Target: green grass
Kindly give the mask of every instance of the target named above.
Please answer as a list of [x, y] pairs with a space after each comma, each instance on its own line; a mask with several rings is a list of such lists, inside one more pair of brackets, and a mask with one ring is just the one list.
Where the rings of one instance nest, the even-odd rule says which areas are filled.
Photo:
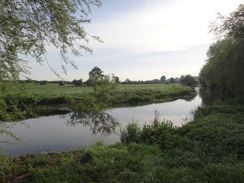
[[[44, 115], [57, 114], [68, 111], [60, 111], [60, 108], [65, 107], [72, 110], [77, 108], [85, 110], [86, 106], [93, 106], [96, 108], [101, 108], [131, 105], [139, 105], [149, 103], [170, 101], [182, 97], [191, 95], [195, 92], [192, 88], [178, 84], [167, 85], [165, 84], [155, 84], [133, 85], [119, 85], [112, 94], [102, 93], [105, 95], [97, 95], [101, 97], [96, 97], [91, 87], [77, 87], [70, 85], [59, 86], [58, 84], [50, 84], [42, 85], [30, 83], [20, 84], [17, 86], [12, 86], [4, 93], [0, 94], [0, 121], [14, 121]], [[106, 102], [100, 100], [106, 97]]]
[[85, 150], [60, 153], [33, 155], [28, 155], [20, 157], [8, 158], [4, 156], [0, 156], [0, 182], [73, 182], [110, 183], [114, 182], [123, 183], [129, 182], [136, 183], [172, 183], [224, 183], [222, 182], [237, 183], [244, 182], [244, 99], [239, 99], [218, 104], [214, 106], [197, 108], [194, 114], [196, 119], [180, 127], [174, 127], [171, 122], [167, 121], [159, 122], [156, 118], [151, 125], [140, 126], [135, 123], [131, 123], [123, 130], [121, 135], [122, 143], [106, 146], [101, 143], [99, 143]]
[[[19, 89], [16, 88], [7, 92], [10, 94], [15, 94], [24, 91], [21, 89], [25, 89], [26, 92], [35, 96], [45, 97], [45, 98], [49, 97], [64, 96], [83, 96], [92, 93], [92, 88], [90, 87], [75, 87], [74, 85], [70, 84], [65, 84], [64, 86], [60, 86], [57, 84], [50, 84], [42, 85], [30, 83], [25, 83], [27, 84], [21, 84], [19, 85]], [[168, 85], [164, 84], [131, 84], [129, 85], [118, 85], [118, 86], [115, 91], [115, 94], [147, 94], [149, 95], [153, 93], [163, 93], [165, 96], [169, 95], [176, 95], [180, 93], [185, 92], [185, 94], [189, 94], [189, 90], [190, 92], [192, 91], [190, 87], [185, 86], [178, 84], [172, 84]]]

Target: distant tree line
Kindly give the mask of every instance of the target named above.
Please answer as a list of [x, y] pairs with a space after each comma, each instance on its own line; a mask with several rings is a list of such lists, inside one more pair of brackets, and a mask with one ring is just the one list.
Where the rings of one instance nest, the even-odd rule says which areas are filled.
[[84, 83], [82, 79], [75, 79], [72, 81], [51, 81], [43, 80], [39, 81], [35, 80], [21, 80], [21, 82], [26, 83], [31, 83], [43, 85], [48, 84], [46, 83], [59, 84], [61, 87], [65, 84], [72, 84], [75, 86], [92, 86], [99, 81], [103, 81], [107, 78], [111, 83], [132, 84], [163, 84], [180, 83], [184, 85], [191, 86], [195, 86], [198, 84], [197, 79], [198, 81], [198, 77], [193, 77], [190, 75], [183, 75], [179, 78], [177, 77], [175, 78], [171, 77], [167, 79], [164, 75], [159, 78], [161, 79], [157, 79], [142, 81], [144, 80], [134, 81], [129, 80], [131, 79], [127, 79], [121, 83], [119, 77], [114, 75], [113, 73], [110, 77], [110, 75], [104, 75], [103, 71], [98, 67], [96, 65], [89, 73], [89, 79], [86, 81]]
[[144, 81], [141, 80], [137, 81], [132, 81], [128, 79], [127, 79], [123, 82], [121, 83], [124, 84], [167, 84], [176, 83], [180, 83], [184, 85], [191, 86], [196, 86], [198, 83], [198, 77], [194, 77], [190, 75], [183, 75], [179, 78], [177, 77], [175, 78], [171, 77], [167, 79], [165, 76], [163, 76], [159, 79], [148, 80]]

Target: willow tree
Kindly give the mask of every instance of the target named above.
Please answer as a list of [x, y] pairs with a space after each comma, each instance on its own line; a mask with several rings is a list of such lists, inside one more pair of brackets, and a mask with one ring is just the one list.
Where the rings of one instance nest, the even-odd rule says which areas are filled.
[[235, 42], [244, 41], [244, 4], [240, 4], [237, 9], [228, 15], [229, 16], [221, 15], [219, 12], [216, 21], [213, 21], [210, 26], [210, 32], [213, 32], [215, 36], [215, 37], [218, 41], [226, 39], [231, 40]]
[[46, 61], [45, 56], [47, 52], [47, 45], [55, 47], [60, 53], [61, 61], [61, 65], [65, 73], [66, 72], [65, 67], [68, 63], [76, 67], [75, 63], [66, 56], [70, 54], [77, 56], [81, 55], [83, 51], [92, 52], [92, 49], [88, 46], [88, 41], [90, 38], [99, 40], [98, 36], [93, 36], [87, 33], [83, 26], [91, 21], [88, 17], [91, 12], [91, 7], [94, 6], [100, 7], [101, 3], [100, 0], [1, 0], [0, 3], [0, 80], [14, 80], [18, 79], [20, 75], [28, 72], [28, 65], [29, 61], [25, 59], [24, 54], [32, 57], [39, 63]]
[[231, 98], [244, 95], [244, 81], [243, 83], [244, 75], [244, 17], [244, 4], [241, 4], [237, 9], [228, 16], [219, 15], [217, 20], [211, 24], [211, 30], [214, 34], [217, 41], [211, 45], [207, 54], [207, 62], [202, 69], [200, 73], [199, 78], [201, 84], [206, 86], [209, 88], [221, 98]]

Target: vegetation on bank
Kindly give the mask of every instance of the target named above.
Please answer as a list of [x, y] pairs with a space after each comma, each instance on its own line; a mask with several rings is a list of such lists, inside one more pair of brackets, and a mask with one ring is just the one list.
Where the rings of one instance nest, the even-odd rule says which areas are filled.
[[185, 183], [194, 182], [244, 182], [244, 98], [219, 103], [214, 106], [204, 107], [200, 107], [194, 111], [194, 120], [180, 127], [174, 127], [171, 122], [166, 121], [160, 122], [156, 117], [151, 125], [138, 126], [136, 123], [130, 123], [121, 133], [121, 138], [122, 142], [114, 145], [108, 146], [99, 143], [87, 149], [78, 151], [72, 151], [64, 153], [57, 153], [34, 155], [27, 155], [19, 157], [9, 158], [2, 156], [0, 158], [0, 182], [73, 182], [107, 182], [142, 182], [146, 183], [175, 182]]
[[68, 112], [71, 110], [88, 110], [101, 109], [121, 105], [136, 105], [154, 102], [160, 102], [173, 100], [178, 98], [192, 95], [194, 92], [193, 88], [177, 84], [172, 84], [168, 85], [164, 84], [131, 85], [113, 85], [106, 80], [100, 82], [108, 82], [103, 85], [87, 87], [76, 87], [72, 85], [66, 85], [62, 86], [55, 84], [38, 85], [26, 83], [14, 88], [9, 88], [7, 94], [2, 94], [0, 98], [0, 121], [11, 121], [20, 120], [26, 118], [35, 117], [41, 115], [46, 115], [63, 113]]

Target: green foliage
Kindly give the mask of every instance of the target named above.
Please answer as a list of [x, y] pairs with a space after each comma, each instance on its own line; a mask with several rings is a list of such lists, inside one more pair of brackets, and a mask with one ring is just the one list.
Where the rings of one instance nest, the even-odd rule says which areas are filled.
[[195, 87], [197, 84], [197, 82], [195, 78], [190, 75], [184, 75], [186, 76], [181, 76], [180, 81], [180, 83], [184, 85], [189, 86]]
[[163, 102], [168, 101], [179, 98], [184, 96], [188, 96], [192, 95], [195, 91], [191, 87], [185, 86], [178, 84], [167, 85], [163, 84], [142, 84], [138, 85], [137, 84], [133, 85], [119, 85], [113, 95], [113, 101], [111, 101], [115, 104], [124, 104], [122, 103], [134, 105], [149, 103], [154, 102]]
[[95, 66], [89, 73], [89, 79], [90, 85], [93, 85], [97, 82], [104, 79], [105, 75], [104, 76], [103, 72], [99, 67]]
[[161, 75], [160, 81], [163, 83], [165, 83], [166, 79], [167, 78], [163, 75], [162, 77]]
[[5, 96], [0, 98], [0, 122], [3, 121], [15, 121], [23, 119], [28, 118], [34, 117], [35, 115], [31, 107], [31, 106], [35, 104], [36, 102], [35, 98], [31, 97], [28, 97], [24, 95], [5, 95]]
[[63, 96], [59, 96], [57, 97], [53, 97], [40, 99], [38, 102], [38, 105], [56, 105], [65, 104], [69, 104], [73, 102], [71, 101], [73, 101], [71, 97]]
[[173, 144], [173, 140], [177, 140], [179, 139], [176, 133], [176, 127], [174, 127], [172, 122], [166, 120], [162, 122], [159, 121], [156, 117], [152, 123], [153, 124], [144, 124], [141, 128], [137, 123], [133, 122], [128, 124], [121, 132], [121, 138], [120, 138], [122, 143], [129, 143], [133, 142], [138, 143], [152, 144], [156, 144], [160, 146], [163, 149], [167, 149], [171, 148]]
[[206, 65], [202, 69], [199, 76], [199, 79], [202, 85], [210, 88], [213, 93], [222, 97], [231, 98], [238, 96], [243, 96], [244, 86], [242, 79], [244, 75], [242, 71], [244, 67], [243, 62], [244, 57], [244, 53], [243, 46], [236, 45], [228, 40], [223, 40], [225, 41], [218, 42], [212, 45], [209, 50], [208, 55], [208, 61]]
[[[51, 1], [47, 0], [37, 1], [21, 0], [23, 1], [3, 0], [0, 3], [1, 16], [0, 14], [0, 37], [1, 47], [0, 51], [1, 55], [0, 62], [0, 81], [7, 80], [13, 80], [17, 79], [21, 73], [26, 73], [28, 69], [28, 62], [20, 55], [28, 55], [34, 57], [38, 63], [45, 60], [45, 55], [47, 51], [46, 46], [47, 44], [52, 45], [60, 51], [62, 68], [66, 73], [65, 65], [70, 64], [76, 67], [72, 61], [67, 59], [67, 54], [71, 53], [76, 56], [81, 55], [81, 51], [93, 52], [87, 44], [89, 36], [85, 30], [83, 24], [91, 22], [87, 17], [91, 12], [91, 5], [100, 6], [101, 4], [100, 0], [78, 0], [72, 1], [68, 0], [58, 1]], [[98, 41], [100, 39], [95, 36], [90, 36]]]
[[136, 122], [131, 122], [133, 123], [129, 123], [124, 129], [122, 129], [120, 137], [121, 142], [123, 143], [127, 143], [132, 142], [139, 143], [140, 141], [141, 128], [140, 127]]
[[226, 156], [235, 156], [241, 159], [244, 159], [242, 155], [244, 151], [244, 138], [243, 134], [244, 128], [244, 117], [243, 113], [244, 109], [244, 102], [243, 97], [242, 99], [229, 101], [219, 104], [215, 106], [205, 107], [201, 107], [196, 110], [194, 114], [195, 121], [187, 124], [178, 130], [180, 134], [188, 137], [192, 141], [196, 141], [204, 147], [205, 151], [211, 154], [211, 156], [215, 157], [219, 159]]
[[95, 97], [98, 104], [101, 105], [101, 108], [105, 107], [109, 103], [111, 99], [111, 94], [116, 91], [115, 90], [117, 86], [117, 83], [115, 83], [111, 82], [110, 76], [105, 76], [101, 79], [97, 80], [92, 80], [92, 87], [93, 91], [92, 95]]
[[69, 183], [88, 182], [95, 183], [99, 182], [103, 183], [122, 182], [139, 182], [144, 179], [146, 180], [148, 176], [148, 171], [153, 167], [157, 166], [161, 159], [161, 151], [156, 147], [137, 144], [130, 144], [126, 146], [119, 144], [111, 146], [105, 146], [101, 143], [99, 143], [83, 151], [77, 151], [66, 153], [39, 155], [27, 155], [23, 157], [11, 158], [0, 157], [0, 164], [6, 166], [0, 166], [0, 175], [1, 173], [0, 181], [5, 182], [9, 181], [13, 182], [17, 180], [20, 182], [71, 182]]
[[220, 21], [221, 19], [221, 24], [214, 23], [211, 30], [214, 32], [217, 37], [217, 42], [211, 45], [208, 52], [207, 56], [208, 56], [207, 62], [202, 69], [199, 75], [199, 79], [201, 84], [208, 87], [213, 93], [222, 99], [228, 98], [232, 98], [244, 95], [244, 85], [243, 81], [244, 75], [243, 71], [244, 67], [244, 41], [243, 37], [244, 33], [244, 25], [243, 20], [244, 6], [242, 3], [235, 12], [231, 13], [229, 17], [219, 16]]
[[229, 16], [224, 16], [220, 14], [218, 14], [218, 20], [221, 20], [212, 22], [211, 26], [211, 32], [213, 32], [218, 40], [225, 39], [229, 39], [236, 42], [242, 42], [244, 39], [244, 25], [243, 20], [244, 4], [240, 4], [236, 10], [236, 11], [231, 12]]
[[59, 81], [59, 83], [57, 83], [61, 86], [64, 86], [65, 82], [63, 81]]
[[85, 97], [84, 97], [73, 105], [73, 110], [76, 111], [86, 112], [88, 113], [93, 111], [96, 112], [100, 111], [101, 109], [100, 105], [98, 104], [95, 97], [91, 96], [87, 96]]
[[83, 80], [81, 79], [79, 80], [73, 80], [72, 83], [73, 84], [76, 86], [82, 86], [83, 82]]
[[153, 101], [153, 97], [152, 96], [144, 95], [145, 96], [141, 95], [134, 95], [130, 96], [127, 100], [127, 102], [130, 104], [135, 104], [133, 105], [137, 104], [146, 103]]
[[99, 105], [101, 109], [107, 106], [111, 99], [111, 95], [115, 90], [115, 89], [118, 84], [118, 78], [113, 75], [111, 77], [108, 75], [104, 75], [102, 70], [98, 67], [94, 67], [89, 73], [89, 78], [87, 82], [87, 83], [93, 90], [92, 96], [96, 99], [97, 105]]

